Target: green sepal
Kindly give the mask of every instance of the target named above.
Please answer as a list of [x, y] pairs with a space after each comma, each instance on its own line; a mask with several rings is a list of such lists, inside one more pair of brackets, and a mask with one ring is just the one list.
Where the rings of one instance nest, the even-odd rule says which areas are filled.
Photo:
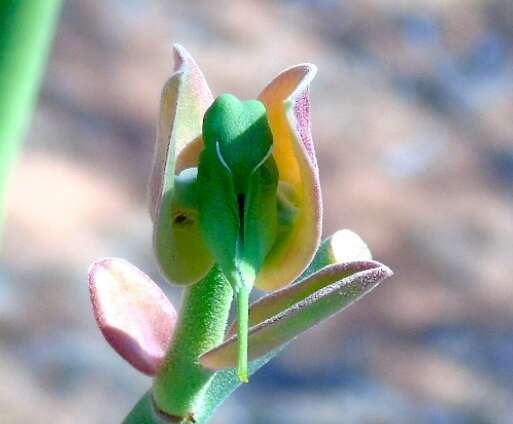
[[260, 101], [256, 100], [241, 101], [231, 94], [224, 94], [217, 97], [205, 115], [203, 125], [203, 137], [207, 148], [216, 148], [225, 164], [232, 174], [236, 193], [246, 193], [249, 185], [249, 179], [255, 169], [259, 167], [268, 155], [273, 143], [272, 134], [267, 119], [266, 109]]
[[265, 107], [258, 100], [240, 101], [234, 96], [226, 94], [217, 98], [205, 114], [203, 126], [203, 133], [205, 148], [200, 157], [198, 181], [200, 221], [205, 240], [218, 263], [236, 291], [241, 284], [251, 289], [256, 276], [276, 238], [277, 228], [277, 195], [278, 173], [272, 154], [272, 135], [267, 119]]
[[247, 363], [248, 299], [257, 274], [276, 239], [278, 223], [277, 193], [278, 173], [272, 154], [273, 139], [264, 105], [256, 100], [242, 102], [232, 95], [226, 94], [217, 98], [205, 114], [203, 125], [203, 136], [205, 148], [200, 157], [198, 183], [199, 216], [204, 238], [212, 253], [234, 290], [238, 307], [239, 326], [238, 373], [240, 380], [246, 382], [248, 377]]
[[200, 163], [198, 171], [198, 194], [199, 218], [204, 240], [209, 247], [216, 261], [220, 266], [227, 279], [234, 288], [238, 285], [239, 279], [236, 264], [236, 257], [240, 228], [240, 223], [237, 199], [230, 170], [225, 166], [219, 156], [215, 145], [207, 145], [200, 157]]
[[213, 264], [212, 255], [204, 240], [199, 221], [198, 210], [197, 175], [197, 168], [190, 168], [181, 172], [174, 180], [174, 189], [167, 191], [163, 198], [156, 224], [158, 229], [155, 233], [154, 246], [159, 263], [164, 273], [173, 283], [182, 284], [191, 284], [203, 276], [208, 268], [205, 264]]
[[[258, 272], [262, 266], [267, 255], [275, 241], [278, 224], [277, 191], [278, 173], [274, 159], [270, 155], [265, 162], [251, 174], [247, 194], [245, 197], [244, 220], [244, 237], [241, 255], [241, 265], [244, 264], [249, 268], [247, 272]], [[254, 276], [252, 276], [251, 281], [254, 281]]]

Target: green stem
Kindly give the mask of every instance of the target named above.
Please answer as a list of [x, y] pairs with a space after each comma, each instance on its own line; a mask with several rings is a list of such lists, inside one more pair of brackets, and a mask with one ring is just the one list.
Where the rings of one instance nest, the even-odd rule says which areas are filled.
[[151, 391], [147, 391], [143, 396], [128, 415], [123, 422], [123, 424], [169, 424], [169, 420], [164, 418], [160, 418], [154, 409], [153, 400]]
[[248, 320], [249, 298], [250, 290], [242, 284], [237, 293], [238, 313], [238, 339], [239, 343], [238, 356], [238, 364], [237, 373], [241, 382], [245, 383], [249, 382], [248, 377]]
[[171, 349], [168, 353], [165, 361], [154, 381], [153, 390], [154, 401], [159, 410], [172, 417], [176, 417], [177, 422], [191, 420], [195, 417], [202, 415], [201, 410], [205, 404], [204, 395], [213, 376], [213, 372], [202, 367], [199, 362], [199, 357], [223, 341], [233, 295], [231, 286], [217, 266], [199, 283], [186, 288], [179, 320]]
[[[181, 411], [182, 417], [187, 417], [187, 411], [192, 411], [196, 424], [206, 424], [215, 411], [230, 394], [240, 386], [241, 382], [236, 370], [220, 370], [215, 373], [206, 372], [198, 365], [198, 357], [208, 349], [203, 346], [219, 344], [214, 339], [221, 341], [232, 297], [232, 289], [218, 269], [214, 269], [203, 281], [187, 289], [182, 309], [183, 316], [179, 324], [173, 348], [168, 355], [166, 371], [162, 370], [155, 382], [155, 401], [161, 410], [168, 412]], [[159, 424], [173, 422], [168, 418], [163, 417], [155, 411], [151, 390], [148, 391], [141, 399], [125, 419], [124, 424]], [[324, 242], [311, 265], [304, 275], [309, 275], [334, 262], [326, 250], [330, 248], [329, 240]], [[251, 375], [263, 366], [285, 347], [285, 345], [249, 363], [249, 375]], [[218, 329], [213, 338], [209, 339], [206, 327], [210, 318], [215, 320], [214, 327]], [[187, 343], [194, 343], [197, 336], [203, 340], [203, 345], [187, 349]], [[198, 334], [193, 325], [198, 318]], [[221, 312], [221, 316], [215, 315], [215, 311]], [[185, 366], [184, 370], [180, 370], [179, 366]]]
[[0, 7], [0, 227], [3, 216], [3, 204], [7, 187], [7, 180], [16, 158], [20, 143], [30, 118], [45, 65], [61, 4], [61, 0], [41, 0], [31, 1], [9, 0], [0, 0]]

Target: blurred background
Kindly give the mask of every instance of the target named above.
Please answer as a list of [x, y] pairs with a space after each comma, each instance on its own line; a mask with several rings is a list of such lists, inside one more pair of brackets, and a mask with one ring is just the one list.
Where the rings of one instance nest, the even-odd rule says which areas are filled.
[[[151, 228], [146, 206], [146, 186], [151, 167], [160, 88], [172, 70], [171, 43], [182, 42], [197, 60], [215, 93], [229, 92], [250, 99], [283, 68], [304, 61], [316, 63], [320, 71], [312, 86], [313, 130], [321, 172], [326, 236], [342, 227], [357, 231], [369, 244], [376, 258], [391, 267], [397, 274], [355, 306], [303, 335], [224, 404], [213, 423], [283, 424], [314, 423], [513, 423], [513, 3], [509, 0], [368, 0], [210, 1], [74, 0], [65, 3], [38, 105], [11, 186], [4, 240], [0, 254], [0, 422], [118, 423], [151, 383], [119, 358], [103, 340], [91, 312], [86, 279], [87, 266], [98, 256], [123, 256], [162, 283], [151, 250]], [[168, 288], [170, 296], [178, 307], [181, 290]]]

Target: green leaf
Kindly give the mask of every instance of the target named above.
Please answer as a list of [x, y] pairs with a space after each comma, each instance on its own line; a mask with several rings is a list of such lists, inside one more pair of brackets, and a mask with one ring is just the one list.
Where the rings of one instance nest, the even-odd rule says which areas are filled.
[[[371, 261], [371, 255], [364, 241], [355, 232], [346, 229], [338, 231], [323, 241], [310, 266], [298, 280], [296, 284], [275, 292], [263, 297], [253, 304], [250, 309], [249, 324], [252, 327], [276, 315], [304, 299], [327, 285], [343, 279], [357, 272], [380, 266], [378, 262]], [[236, 321], [228, 333], [231, 335], [236, 333]], [[331, 267], [324, 271], [325, 267]], [[338, 267], [333, 268], [334, 264]]]
[[0, 234], [4, 216], [4, 204], [9, 178], [16, 159], [18, 155], [19, 147], [27, 128], [36, 102], [40, 84], [45, 68], [48, 55], [62, 4], [62, 0], [39, 0], [35, 1], [1, 0], [0, 5]]
[[[206, 423], [221, 403], [242, 384], [235, 369], [228, 369], [226, 370], [220, 370], [215, 373], [207, 389], [204, 397], [205, 401], [198, 413], [196, 417], [197, 424]], [[269, 362], [282, 349], [277, 349], [270, 353], [253, 361], [249, 362], [248, 367], [248, 371], [249, 375], [252, 375]]]
[[[250, 329], [249, 336], [249, 359], [253, 360], [266, 354], [288, 342], [301, 333], [355, 302], [373, 289], [382, 281], [392, 275], [392, 271], [386, 266], [374, 261], [343, 264], [337, 264], [326, 267], [297, 284], [274, 293], [253, 305], [251, 309], [256, 311], [260, 308], [259, 304], [263, 304], [261, 311], [256, 314], [262, 317], [271, 316]], [[221, 369], [234, 367], [237, 361], [236, 349], [237, 337], [233, 335], [221, 345], [202, 356], [201, 361], [202, 365], [210, 369]], [[271, 315], [284, 306], [288, 307], [275, 315]], [[266, 313], [261, 312], [266, 309]]]

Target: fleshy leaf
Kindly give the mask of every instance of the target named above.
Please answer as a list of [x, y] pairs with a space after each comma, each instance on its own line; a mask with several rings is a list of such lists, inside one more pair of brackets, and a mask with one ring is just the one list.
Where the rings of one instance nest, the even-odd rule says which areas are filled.
[[[382, 266], [379, 262], [373, 261], [359, 261], [347, 263], [337, 264], [328, 266], [293, 285], [281, 289], [261, 298], [251, 306], [249, 317], [250, 326], [253, 327], [291, 307], [305, 299], [309, 296], [322, 289], [354, 274], [372, 269], [378, 268]], [[229, 334], [234, 334], [236, 329], [236, 321], [230, 329]]]
[[177, 314], [173, 306], [163, 292], [147, 275], [123, 259], [113, 258], [104, 258], [93, 263], [89, 270], [89, 289], [95, 317], [99, 327], [105, 338], [114, 349], [127, 361], [138, 370], [148, 375], [154, 375], [164, 358], [174, 331], [177, 318]]
[[[265, 297], [254, 304], [251, 309], [258, 310], [253, 319], [256, 323], [261, 318], [269, 317], [255, 326], [251, 327], [249, 334], [249, 360], [253, 360], [266, 354], [288, 342], [309, 328], [317, 324], [355, 302], [373, 289], [382, 281], [392, 275], [392, 271], [386, 266], [374, 261], [330, 265], [326, 267], [297, 284], [284, 289]], [[222, 369], [235, 367], [237, 360], [237, 336], [232, 336], [221, 345], [202, 356], [201, 361], [202, 365], [210, 369]], [[276, 310], [282, 311], [274, 315]]]
[[297, 212], [292, 221], [289, 230], [279, 238], [268, 255], [255, 283], [257, 287], [267, 290], [271, 290], [285, 286], [296, 279], [305, 269], [311, 261], [320, 242], [322, 213], [321, 196], [318, 173], [310, 127], [310, 112], [309, 85], [316, 73], [316, 66], [309, 64], [303, 64], [290, 68], [279, 75], [264, 89], [258, 98], [265, 104], [272, 133], [274, 145], [273, 156], [276, 161], [279, 173], [280, 183], [292, 192], [291, 200]]
[[[203, 116], [213, 99], [202, 73], [193, 59], [183, 47], [175, 44], [175, 72], [167, 82], [162, 91], [155, 160], [150, 186], [150, 206], [154, 227], [154, 242], [157, 259], [166, 277], [172, 282], [178, 284], [191, 284], [204, 277], [213, 265], [213, 258], [203, 239], [199, 226], [196, 204], [184, 204], [176, 193], [177, 175], [188, 168], [197, 166], [198, 156], [203, 146], [203, 141], [201, 136]], [[195, 181], [190, 181], [190, 185], [194, 185]]]

